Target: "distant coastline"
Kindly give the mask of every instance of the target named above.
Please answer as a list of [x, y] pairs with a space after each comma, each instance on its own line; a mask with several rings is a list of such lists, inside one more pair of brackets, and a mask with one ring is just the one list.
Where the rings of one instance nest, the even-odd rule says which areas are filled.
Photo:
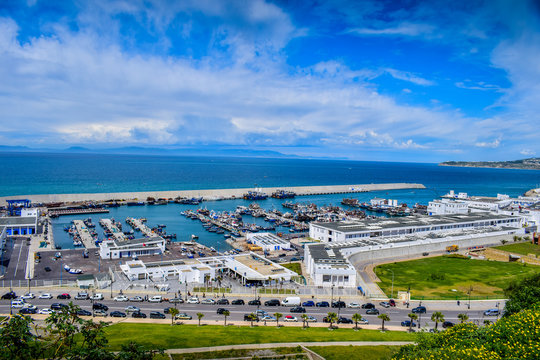
[[540, 170], [540, 158], [530, 158], [528, 159], [517, 160], [511, 161], [481, 161], [477, 162], [455, 161], [448, 161], [440, 163], [439, 166], [467, 167], [483, 168], [508, 169], [535, 170]]

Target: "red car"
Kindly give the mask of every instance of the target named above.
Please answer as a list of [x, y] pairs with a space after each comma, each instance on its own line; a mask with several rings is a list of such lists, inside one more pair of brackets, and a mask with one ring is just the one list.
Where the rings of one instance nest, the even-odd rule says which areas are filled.
[[66, 293], [64, 293], [59, 295], [58, 294], [57, 299], [71, 299], [71, 298], [70, 294]]

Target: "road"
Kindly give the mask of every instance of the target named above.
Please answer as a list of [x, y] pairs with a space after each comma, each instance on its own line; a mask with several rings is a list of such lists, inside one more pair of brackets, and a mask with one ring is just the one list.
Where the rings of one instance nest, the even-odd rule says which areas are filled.
[[[296, 316], [301, 324], [301, 314], [290, 312], [291, 307], [274, 306], [226, 305], [186, 304], [176, 304], [180, 312], [185, 312], [195, 319], [198, 312], [203, 313], [205, 322], [211, 321], [222, 322], [225, 317], [216, 313], [217, 308], [224, 308], [230, 311], [229, 321], [243, 321], [245, 314], [249, 314], [259, 309], [265, 310], [271, 315], [277, 312], [287, 315]], [[482, 313], [493, 305], [480, 303], [472, 303], [470, 311], [464, 303], [457, 309], [449, 309], [447, 304], [424, 304], [427, 308], [427, 313], [419, 315], [422, 327], [427, 326], [433, 328], [434, 324], [431, 320], [432, 312], [441, 311], [446, 321], [458, 323], [458, 314], [463, 313], [467, 314], [470, 321], [482, 324], [486, 318], [491, 321], [497, 320], [496, 316], [485, 317]], [[366, 310], [359, 308], [328, 308], [306, 307], [306, 314], [314, 316], [318, 322], [322, 322], [323, 318], [329, 312], [334, 312], [350, 319], [354, 313], [359, 313], [372, 324], [380, 325], [381, 321], [376, 315], [366, 315]], [[133, 305], [139, 308], [148, 315], [152, 311], [162, 311], [167, 307], [174, 307], [174, 305], [167, 302], [158, 303], [140, 302], [117, 302], [110, 300], [96, 301], [109, 307], [109, 312], [116, 310], [125, 312], [126, 306]], [[420, 303], [414, 302], [409, 309], [399, 303], [397, 307], [384, 308], [375, 303], [380, 312], [388, 314], [391, 320], [385, 324], [392, 326], [400, 326], [401, 322], [409, 319], [407, 315], [413, 307]], [[56, 293], [53, 299], [34, 299], [26, 301], [41, 309], [49, 307], [53, 303], [62, 303], [67, 304], [71, 301], [82, 308], [91, 311], [92, 305], [91, 300], [56, 300]], [[10, 312], [10, 300], [0, 300], [0, 313], [6, 314]], [[249, 298], [244, 298], [246, 305]], [[20, 310], [13, 308], [14, 313]], [[77, 295], [72, 292], [72, 296]], [[134, 297], [130, 293], [129, 297]], [[279, 321], [283, 322], [283, 318]]]

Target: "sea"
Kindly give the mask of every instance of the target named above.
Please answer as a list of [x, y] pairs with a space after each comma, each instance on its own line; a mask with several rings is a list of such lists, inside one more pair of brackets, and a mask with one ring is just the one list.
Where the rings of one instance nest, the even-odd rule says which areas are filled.
[[[0, 154], [0, 196], [10, 196], [55, 193], [82, 193], [247, 188], [384, 183], [408, 182], [425, 184], [426, 189], [383, 191], [365, 193], [307, 196], [298, 197], [293, 201], [326, 205], [339, 205], [343, 197], [354, 197], [363, 202], [375, 197], [394, 199], [412, 206], [416, 203], [425, 205], [452, 190], [472, 195], [495, 196], [502, 193], [517, 197], [532, 188], [540, 187], [540, 170], [526, 170], [450, 167], [429, 163], [380, 162], [339, 160], [227, 157], [120, 155], [60, 153], [18, 153], [6, 152]], [[238, 205], [248, 206], [251, 201], [239, 200], [207, 201], [197, 206], [176, 204], [113, 208], [110, 213], [87, 216], [63, 216], [54, 220], [53, 225], [55, 243], [63, 248], [72, 248], [72, 241], [63, 230], [73, 219], [92, 218], [96, 224], [102, 217], [111, 217], [122, 222], [127, 217], [146, 217], [149, 226], [166, 225], [167, 234], [177, 233], [177, 241], [188, 241], [193, 233], [199, 236], [199, 242], [222, 251], [230, 249], [222, 235], [206, 232], [198, 221], [188, 219], [179, 214], [184, 210], [202, 207], [218, 211], [234, 211]], [[284, 200], [269, 199], [257, 202], [262, 208], [285, 210], [281, 205]], [[244, 217], [244, 222], [263, 224], [264, 219]]]

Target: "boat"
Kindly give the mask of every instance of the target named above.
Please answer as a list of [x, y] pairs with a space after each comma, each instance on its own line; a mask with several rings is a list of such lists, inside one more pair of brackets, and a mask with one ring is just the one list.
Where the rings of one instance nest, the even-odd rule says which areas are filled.
[[200, 237], [194, 234], [192, 234], [191, 237], [192, 241], [193, 239], [197, 239]]
[[282, 190], [277, 190], [270, 196], [273, 198], [279, 199], [294, 198], [296, 195], [297, 194], [292, 191]]
[[262, 192], [258, 191], [249, 191], [243, 195], [243, 198], [246, 200], [264, 200], [268, 198], [268, 195]]

